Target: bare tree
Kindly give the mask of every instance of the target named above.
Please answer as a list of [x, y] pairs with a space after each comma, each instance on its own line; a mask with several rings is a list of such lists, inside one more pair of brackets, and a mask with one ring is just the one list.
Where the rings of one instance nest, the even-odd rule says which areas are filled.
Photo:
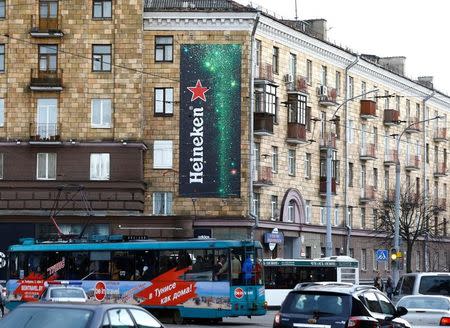
[[[438, 240], [445, 225], [443, 220], [438, 220], [438, 214], [445, 206], [445, 200], [433, 199], [427, 194], [425, 198], [423, 193], [417, 193], [409, 186], [402, 186], [400, 194], [400, 207], [399, 230], [399, 235], [403, 242], [403, 251], [406, 251], [406, 272], [412, 272], [411, 260], [413, 256], [412, 250], [417, 241], [425, 237], [430, 242]], [[383, 244], [392, 246], [392, 241], [394, 237], [395, 215], [395, 195], [392, 190], [387, 192], [384, 198], [378, 200], [374, 206], [376, 217], [374, 218], [376, 234], [384, 237]]]

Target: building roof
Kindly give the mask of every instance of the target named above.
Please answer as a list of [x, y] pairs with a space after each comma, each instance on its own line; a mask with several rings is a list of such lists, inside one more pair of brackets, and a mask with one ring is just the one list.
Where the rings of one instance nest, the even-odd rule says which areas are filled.
[[164, 10], [169, 11], [173, 10], [180, 11], [180, 10], [185, 11], [256, 11], [256, 9], [239, 4], [231, 0], [145, 0], [144, 5], [144, 11], [155, 11]]

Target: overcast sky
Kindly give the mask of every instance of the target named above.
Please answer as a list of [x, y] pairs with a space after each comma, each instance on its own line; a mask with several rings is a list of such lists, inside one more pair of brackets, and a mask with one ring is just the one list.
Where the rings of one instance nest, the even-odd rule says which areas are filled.
[[[418, 76], [433, 76], [435, 89], [450, 95], [450, 41], [448, 37], [449, 27], [450, 2], [446, 0], [430, 0], [426, 1], [412, 0], [379, 0], [375, 1], [357, 0], [297, 0], [297, 14], [299, 19], [323, 18], [327, 20], [328, 38], [333, 43], [349, 48], [358, 53], [374, 54], [381, 57], [390, 56], [406, 56], [405, 71], [406, 76], [416, 80]], [[295, 18], [295, 0], [253, 0], [252, 3], [258, 5], [281, 18], [290, 19]], [[246, 5], [251, 2], [247, 0], [235, 0]]]

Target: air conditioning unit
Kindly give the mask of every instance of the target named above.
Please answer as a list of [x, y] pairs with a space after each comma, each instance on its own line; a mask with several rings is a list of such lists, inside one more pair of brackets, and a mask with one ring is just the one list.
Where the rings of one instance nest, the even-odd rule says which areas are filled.
[[328, 90], [327, 86], [322, 85], [318, 87], [318, 95], [321, 96], [328, 96]]
[[284, 81], [287, 83], [292, 83], [294, 79], [292, 74], [286, 74], [284, 77]]

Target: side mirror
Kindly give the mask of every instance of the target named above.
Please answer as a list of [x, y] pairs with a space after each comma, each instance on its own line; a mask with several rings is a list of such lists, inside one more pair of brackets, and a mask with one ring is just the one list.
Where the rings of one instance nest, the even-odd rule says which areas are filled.
[[407, 314], [408, 312], [408, 311], [405, 307], [401, 306], [398, 306], [396, 310], [395, 317], [400, 317]]

